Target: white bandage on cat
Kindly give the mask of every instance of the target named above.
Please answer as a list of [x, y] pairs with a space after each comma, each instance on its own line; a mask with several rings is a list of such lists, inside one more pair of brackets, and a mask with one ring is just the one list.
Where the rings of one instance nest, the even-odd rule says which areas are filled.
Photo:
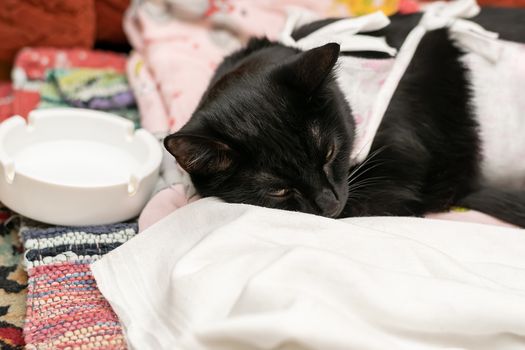
[[[421, 21], [408, 35], [398, 52], [387, 44], [385, 38], [359, 34], [385, 28], [391, 21], [381, 12], [361, 17], [345, 19], [331, 23], [298, 40], [293, 39], [292, 34], [293, 30], [316, 19], [313, 15], [307, 13], [291, 12], [280, 39], [281, 44], [303, 50], [308, 50], [333, 42], [341, 44], [341, 52], [371, 51], [385, 53], [396, 57], [390, 60], [365, 60], [349, 56], [341, 56], [338, 61], [338, 67], [336, 74], [338, 83], [352, 109], [356, 123], [356, 134], [351, 159], [353, 165], [363, 162], [369, 154], [376, 134], [385, 113], [401, 79], [412, 59], [421, 40], [427, 31], [443, 28], [448, 28], [452, 39], [466, 52], [473, 52], [493, 62], [499, 58], [500, 48], [497, 33], [487, 31], [477, 24], [463, 19], [476, 16], [481, 11], [475, 0], [458, 0], [449, 2], [436, 2], [426, 6]], [[364, 67], [368, 64], [363, 61], [372, 61], [378, 67], [376, 77], [371, 76]], [[375, 79], [375, 88], [366, 89]]]

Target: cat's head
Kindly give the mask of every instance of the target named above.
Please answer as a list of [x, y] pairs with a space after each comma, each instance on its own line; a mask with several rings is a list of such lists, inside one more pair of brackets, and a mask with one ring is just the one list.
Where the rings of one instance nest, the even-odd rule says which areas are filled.
[[349, 108], [335, 82], [333, 71], [339, 52], [339, 44], [330, 44], [304, 52], [273, 44], [237, 59], [222, 76], [215, 77], [190, 121], [178, 132], [166, 138], [165, 146], [174, 155], [181, 167], [189, 173], [198, 192], [203, 196], [216, 196], [228, 202], [253, 204], [268, 207], [299, 211], [331, 217], [339, 216], [348, 198], [347, 178], [350, 165], [349, 161], [354, 127]]

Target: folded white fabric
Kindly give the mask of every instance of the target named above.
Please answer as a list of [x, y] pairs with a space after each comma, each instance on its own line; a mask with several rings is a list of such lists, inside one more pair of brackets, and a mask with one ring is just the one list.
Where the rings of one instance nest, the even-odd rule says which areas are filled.
[[92, 268], [99, 287], [120, 318], [131, 349], [225, 349], [320, 349], [324, 350], [375, 349], [453, 349], [500, 350], [525, 348], [525, 231], [491, 226], [413, 218], [354, 218], [339, 220], [244, 205], [226, 204], [213, 199], [203, 199], [180, 209], [95, 263]]

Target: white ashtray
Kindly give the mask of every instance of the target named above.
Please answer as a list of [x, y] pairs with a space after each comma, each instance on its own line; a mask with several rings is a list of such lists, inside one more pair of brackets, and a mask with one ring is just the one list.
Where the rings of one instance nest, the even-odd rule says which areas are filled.
[[151, 195], [158, 177], [162, 154], [160, 145], [156, 138], [145, 130], [135, 130], [132, 122], [116, 115], [97, 111], [71, 108], [32, 110], [26, 122], [21, 116], [14, 116], [0, 124], [0, 201], [13, 210], [34, 220], [57, 225], [99, 225], [124, 221], [138, 215]]

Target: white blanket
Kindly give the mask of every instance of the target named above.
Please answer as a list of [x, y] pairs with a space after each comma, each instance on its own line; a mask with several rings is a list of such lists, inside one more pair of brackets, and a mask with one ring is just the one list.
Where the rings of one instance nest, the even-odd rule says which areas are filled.
[[242, 205], [225, 204], [213, 199], [203, 199], [180, 209], [94, 264], [93, 269], [98, 285], [119, 316], [131, 349], [202, 349], [225, 350], [250, 349], [392, 350], [399, 349], [451, 349], [500, 350], [525, 348], [525, 231], [491, 226], [412, 218], [356, 218], [335, 220], [309, 215]]

